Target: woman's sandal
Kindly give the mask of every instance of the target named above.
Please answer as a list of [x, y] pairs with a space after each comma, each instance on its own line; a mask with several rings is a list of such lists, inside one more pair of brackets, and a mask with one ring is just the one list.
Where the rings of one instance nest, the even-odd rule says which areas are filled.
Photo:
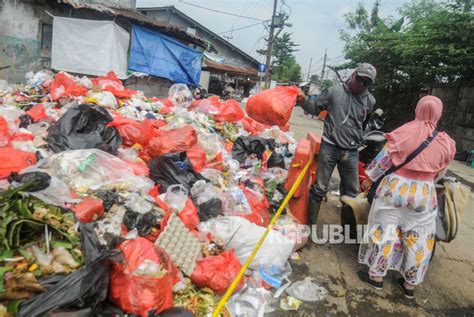
[[398, 283], [402, 290], [404, 294], [404, 296], [408, 299], [414, 299], [414, 289], [407, 289], [405, 286], [405, 280], [403, 278], [399, 278], [398, 281]]
[[359, 279], [368, 284], [375, 289], [379, 290], [382, 289], [383, 285], [383, 281], [376, 281], [371, 279], [368, 273], [363, 271], [359, 271], [358, 273]]

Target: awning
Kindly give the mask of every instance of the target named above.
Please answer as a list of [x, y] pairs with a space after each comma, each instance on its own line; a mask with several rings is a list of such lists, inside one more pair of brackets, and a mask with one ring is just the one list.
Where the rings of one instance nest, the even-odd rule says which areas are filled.
[[243, 75], [257, 76], [258, 72], [257, 73], [257, 69], [249, 67], [243, 67], [235, 66], [227, 64], [221, 64], [210, 60], [206, 58], [205, 57], [203, 65], [203, 69], [208, 69], [213, 71], [222, 72], [232, 73], [236, 74]]

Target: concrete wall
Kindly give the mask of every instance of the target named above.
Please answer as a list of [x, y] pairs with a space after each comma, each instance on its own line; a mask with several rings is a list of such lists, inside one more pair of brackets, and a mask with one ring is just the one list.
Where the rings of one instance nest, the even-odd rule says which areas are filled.
[[13, 0], [2, 0], [0, 3], [0, 79], [4, 79], [11, 83], [17, 83], [24, 80], [24, 74], [30, 70], [39, 70], [44, 66], [48, 67], [49, 62], [47, 58], [42, 61], [40, 49], [40, 36], [41, 28], [40, 17], [32, 5]]
[[196, 29], [196, 36], [200, 37], [208, 41], [214, 45], [218, 51], [218, 57], [224, 59], [224, 63], [244, 67], [257, 67], [250, 60], [240, 53], [227, 45], [221, 40], [208, 33], [208, 32], [196, 25], [191, 24], [189, 21], [183, 18], [178, 15], [171, 12], [159, 10], [155, 11], [151, 10], [146, 12], [147, 15], [151, 16], [160, 21], [171, 24], [176, 25], [185, 29], [189, 27]]
[[167, 98], [168, 94], [169, 87], [174, 83], [164, 78], [154, 77], [145, 77], [143, 78], [132, 78], [125, 80], [124, 84], [127, 88], [135, 90], [139, 90], [144, 92], [145, 96], [150, 97]]
[[443, 116], [440, 124], [440, 128], [448, 133], [456, 142], [457, 151], [467, 150], [468, 151], [474, 150], [474, 83], [468, 83], [459, 86], [445, 87], [436, 87], [432, 88], [431, 94], [440, 98], [444, 104]]

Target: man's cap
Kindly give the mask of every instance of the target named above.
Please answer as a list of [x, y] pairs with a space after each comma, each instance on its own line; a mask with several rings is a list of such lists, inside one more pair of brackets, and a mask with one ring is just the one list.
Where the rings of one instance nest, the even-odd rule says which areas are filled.
[[376, 74], [377, 76], [376, 68], [372, 65], [368, 63], [362, 63], [361, 65], [360, 63], [356, 69], [356, 75], [366, 77], [372, 80], [372, 82], [375, 82]]

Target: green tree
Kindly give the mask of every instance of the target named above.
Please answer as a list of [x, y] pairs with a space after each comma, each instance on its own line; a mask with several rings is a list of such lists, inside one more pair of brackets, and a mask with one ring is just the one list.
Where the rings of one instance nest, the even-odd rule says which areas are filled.
[[324, 79], [321, 83], [321, 90], [322, 90], [326, 89], [330, 87], [334, 84], [332, 80], [326, 79]]
[[370, 15], [363, 5], [359, 4], [355, 12], [345, 15], [348, 28], [341, 32], [341, 37], [345, 42], [345, 58], [351, 61], [339, 68], [354, 68], [358, 63], [367, 62], [373, 64], [377, 69], [378, 74], [373, 90], [377, 99], [384, 102], [384, 107], [388, 112], [392, 127], [407, 120], [406, 113], [413, 113], [412, 109], [417, 100], [420, 88], [432, 86], [437, 83], [453, 83], [472, 80], [474, 76], [474, 63], [472, 63], [474, 30], [474, 24], [471, 0], [458, 0], [445, 3], [431, 0], [414, 0], [398, 9], [402, 18], [396, 20], [392, 18], [382, 19], [378, 16], [379, 1], [376, 1]]
[[[291, 33], [286, 32], [275, 39], [272, 52], [272, 62], [271, 71], [273, 80], [282, 81], [291, 81], [297, 83], [301, 82], [301, 67], [297, 62], [293, 53], [296, 52], [299, 45], [294, 43], [291, 39]], [[261, 55], [266, 55], [267, 50], [257, 50], [257, 53]]]

